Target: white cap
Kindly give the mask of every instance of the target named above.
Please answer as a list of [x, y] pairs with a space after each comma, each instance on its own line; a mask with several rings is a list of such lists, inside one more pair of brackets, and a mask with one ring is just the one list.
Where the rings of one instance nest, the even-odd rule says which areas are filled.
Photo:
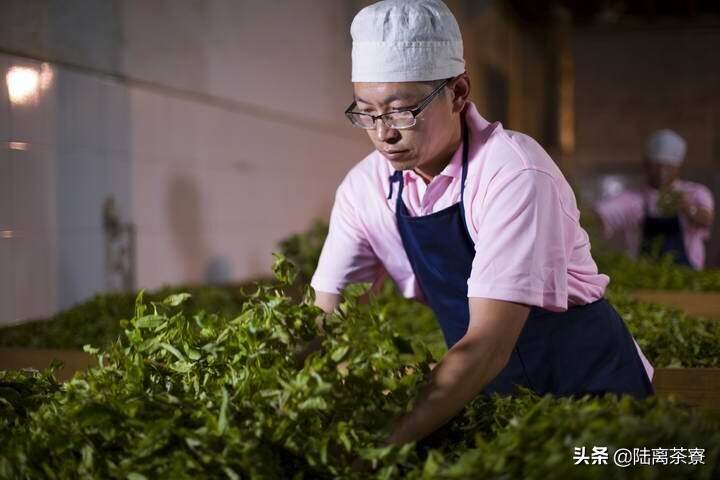
[[680, 166], [683, 162], [687, 148], [685, 140], [674, 131], [667, 129], [663, 129], [653, 133], [648, 140], [646, 148], [646, 155], [651, 162], [674, 166]]
[[352, 53], [352, 82], [393, 82], [430, 81], [454, 77], [465, 72], [462, 38], [458, 24], [448, 7], [441, 0], [384, 0], [362, 9], [355, 17], [350, 28], [353, 40]]

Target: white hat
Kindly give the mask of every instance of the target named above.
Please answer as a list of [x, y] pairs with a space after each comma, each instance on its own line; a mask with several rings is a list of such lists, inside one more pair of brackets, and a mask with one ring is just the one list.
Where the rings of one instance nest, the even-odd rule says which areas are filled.
[[667, 129], [663, 129], [653, 133], [648, 140], [646, 148], [646, 155], [651, 162], [674, 166], [680, 166], [684, 159], [687, 148], [685, 140], [674, 131]]
[[448, 7], [441, 0], [384, 0], [362, 9], [355, 17], [350, 28], [353, 40], [352, 53], [352, 82], [399, 82], [439, 80], [456, 76], [465, 72], [462, 38], [458, 24]]

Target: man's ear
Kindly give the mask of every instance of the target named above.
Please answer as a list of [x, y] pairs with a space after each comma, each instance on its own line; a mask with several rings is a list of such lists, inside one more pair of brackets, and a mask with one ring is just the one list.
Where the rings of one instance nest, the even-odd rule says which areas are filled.
[[453, 113], [460, 113], [463, 109], [468, 100], [471, 88], [470, 78], [466, 72], [457, 77], [451, 84], [451, 89], [453, 93]]

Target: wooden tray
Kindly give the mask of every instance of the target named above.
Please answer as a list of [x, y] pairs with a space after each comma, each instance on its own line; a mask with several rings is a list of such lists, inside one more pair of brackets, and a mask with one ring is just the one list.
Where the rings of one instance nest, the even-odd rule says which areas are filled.
[[[720, 368], [656, 368], [654, 373], [653, 384], [657, 394], [664, 396], [673, 396], [692, 407], [720, 411]], [[64, 381], [72, 377], [75, 373], [97, 365], [97, 358], [84, 352], [69, 350], [54, 350], [15, 348], [0, 348], [0, 370], [18, 370], [24, 368], [43, 369], [49, 367], [54, 358], [65, 364], [57, 373], [58, 380]]]
[[629, 293], [631, 296], [637, 300], [665, 305], [673, 306], [682, 310], [689, 315], [703, 317], [715, 320], [720, 320], [720, 292], [698, 292], [653, 290], [637, 290]]
[[23, 348], [0, 348], [0, 370], [19, 370], [25, 368], [32, 368], [41, 370], [49, 367], [54, 359], [61, 361], [64, 365], [56, 372], [56, 376], [59, 381], [65, 381], [71, 378], [75, 373], [97, 365], [97, 357], [81, 351], [69, 350], [35, 349]]
[[720, 411], [720, 368], [657, 368], [654, 373], [653, 384], [657, 395], [668, 396], [674, 396], [689, 406], [716, 411]]

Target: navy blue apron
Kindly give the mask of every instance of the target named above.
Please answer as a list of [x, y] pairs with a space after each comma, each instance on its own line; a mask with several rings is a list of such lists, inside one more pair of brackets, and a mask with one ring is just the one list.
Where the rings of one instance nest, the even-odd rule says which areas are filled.
[[[513, 394], [517, 385], [525, 386], [541, 394], [549, 393], [564, 396], [608, 393], [629, 394], [642, 399], [654, 392], [632, 338], [620, 316], [604, 298], [586, 305], [573, 307], [564, 312], [553, 312], [533, 306], [507, 365], [484, 389], [484, 393]], [[461, 198], [459, 203], [429, 215], [416, 217], [410, 215], [402, 199], [403, 181], [402, 172], [397, 171], [390, 179], [391, 193], [393, 181], [399, 181], [400, 185], [396, 201], [396, 219], [404, 247], [418, 282], [429, 305], [435, 313], [449, 349], [465, 335], [469, 321], [469, 307], [467, 293], [467, 285], [475, 252], [475, 246], [466, 227], [463, 202], [468, 160], [468, 131], [463, 121], [463, 146]]]
[[[645, 202], [645, 215], [642, 226], [642, 231], [641, 254], [652, 256], [661, 256], [668, 254], [672, 255], [676, 264], [692, 267], [689, 261], [683, 238], [683, 234], [679, 218], [677, 214], [670, 217], [654, 217], [650, 216], [647, 202]], [[659, 252], [654, 251], [659, 244]]]

